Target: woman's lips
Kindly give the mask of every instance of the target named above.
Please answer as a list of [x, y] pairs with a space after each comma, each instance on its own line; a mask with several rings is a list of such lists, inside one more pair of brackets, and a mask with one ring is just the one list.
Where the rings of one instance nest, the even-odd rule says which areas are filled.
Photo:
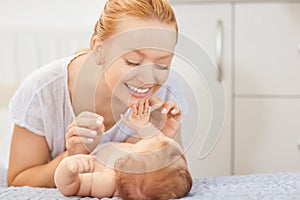
[[140, 98], [145, 98], [150, 92], [153, 87], [154, 86], [148, 87], [142, 87], [138, 88], [132, 85], [125, 83], [125, 85], [128, 89], [130, 93], [133, 97]]

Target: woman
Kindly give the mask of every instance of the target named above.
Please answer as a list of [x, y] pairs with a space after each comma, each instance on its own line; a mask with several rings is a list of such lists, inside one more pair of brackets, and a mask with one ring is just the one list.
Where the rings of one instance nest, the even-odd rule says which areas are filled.
[[[114, 141], [119, 142], [126, 141], [136, 142], [127, 138], [131, 130], [124, 129], [119, 119], [120, 114], [126, 113], [128, 107], [142, 99], [151, 98], [150, 106], [154, 107], [158, 105], [166, 117], [162, 127], [166, 136], [180, 138], [179, 127], [173, 127], [172, 122], [180, 116], [181, 112], [172, 95], [165, 87], [161, 87], [167, 78], [177, 39], [177, 26], [175, 16], [168, 2], [164, 0], [111, 0], [106, 3], [103, 13], [96, 24], [94, 34], [91, 41], [91, 48], [90, 53], [80, 53], [54, 62], [32, 73], [23, 83], [10, 102], [10, 112], [15, 123], [12, 140], [8, 173], [7, 177], [8, 185], [21, 186], [25, 185], [36, 187], [55, 187], [54, 180], [54, 173], [57, 166], [65, 156], [77, 154], [88, 154], [101, 142]], [[160, 97], [152, 95], [161, 88]], [[89, 97], [90, 91], [93, 91], [93, 98]]]

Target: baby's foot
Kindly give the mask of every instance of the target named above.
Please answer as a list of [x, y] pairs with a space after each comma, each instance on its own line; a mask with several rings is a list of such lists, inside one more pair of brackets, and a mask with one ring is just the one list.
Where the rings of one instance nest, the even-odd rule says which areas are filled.
[[149, 105], [149, 100], [147, 99], [145, 100], [140, 100], [136, 106], [135, 103], [132, 107], [132, 110], [130, 114], [130, 119], [129, 121], [134, 124], [134, 125], [142, 128], [143, 127], [147, 125], [150, 121], [150, 116], [151, 108]]

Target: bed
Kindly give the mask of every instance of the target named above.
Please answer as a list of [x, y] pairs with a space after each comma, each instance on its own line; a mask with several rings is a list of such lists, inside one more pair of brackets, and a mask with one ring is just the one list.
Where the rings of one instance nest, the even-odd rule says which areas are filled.
[[[234, 176], [228, 176], [209, 178], [202, 178], [194, 179], [192, 189], [188, 196], [181, 198], [185, 200], [208, 199], [218, 199], [222, 200], [226, 199], [230, 200], [239, 199], [264, 199], [296, 200], [300, 200], [300, 172], [291, 172], [289, 173], [257, 174]], [[6, 187], [5, 178], [5, 170], [1, 169], [0, 174], [1, 179], [0, 188], [0, 199], [63, 199], [67, 200], [78, 199], [97, 199], [87, 197], [83, 198], [79, 197], [65, 197], [56, 189], [24, 187]], [[106, 199], [118, 200], [120, 198], [103, 198]]]

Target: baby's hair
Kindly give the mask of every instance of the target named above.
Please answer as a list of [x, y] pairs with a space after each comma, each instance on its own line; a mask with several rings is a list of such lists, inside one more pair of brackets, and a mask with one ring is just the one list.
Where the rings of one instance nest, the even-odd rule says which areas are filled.
[[125, 200], [166, 200], [179, 198], [183, 197], [187, 195], [191, 189], [192, 185], [192, 179], [190, 174], [188, 170], [184, 168], [178, 168], [166, 167], [159, 170], [143, 173], [130, 173], [119, 171], [117, 171], [116, 176], [116, 184], [118, 193], [121, 198]]
[[[181, 151], [176, 149], [180, 147], [170, 141], [161, 142], [156, 151], [164, 152], [168, 154], [153, 153], [148, 155], [149, 157], [145, 155], [133, 155], [117, 160], [115, 164], [116, 178], [116, 185], [119, 196], [125, 200], [166, 200], [183, 197], [187, 195], [191, 189], [192, 185], [192, 178], [187, 168], [188, 167], [174, 167], [173, 164], [179, 159], [184, 159], [184, 163], [186, 160]], [[161, 162], [156, 170], [149, 170], [149, 165], [154, 164], [150, 161], [156, 163], [158, 158]], [[171, 157], [169, 161], [166, 157]], [[163, 162], [167, 161], [167, 163]]]

